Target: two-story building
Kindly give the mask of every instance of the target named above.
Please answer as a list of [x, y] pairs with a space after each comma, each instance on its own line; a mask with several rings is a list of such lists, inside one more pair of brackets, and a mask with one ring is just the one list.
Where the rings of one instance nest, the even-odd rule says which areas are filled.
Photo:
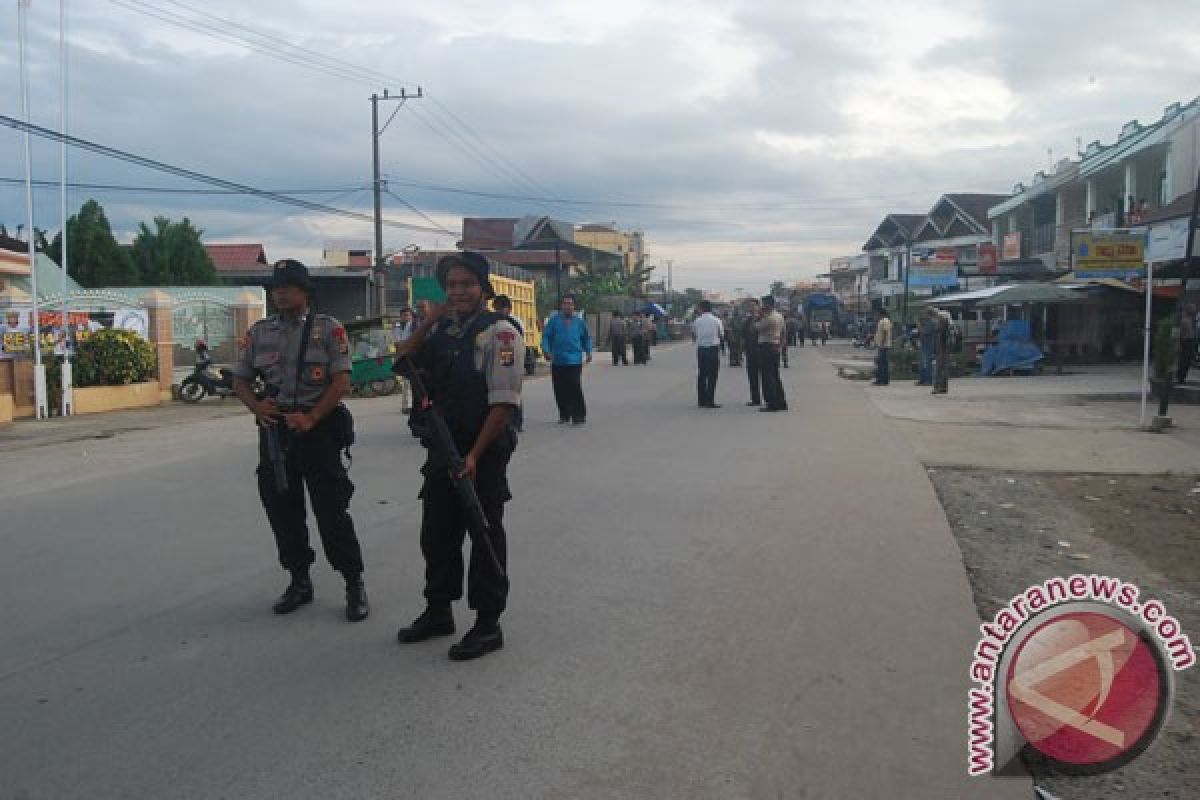
[[993, 241], [1001, 252], [999, 266], [1001, 274], [1040, 262], [1047, 273], [1070, 271], [1073, 233], [1085, 229], [1123, 229], [1141, 226], [1148, 217], [1190, 191], [1200, 163], [1200, 96], [1186, 104], [1175, 103], [1167, 107], [1159, 119], [1146, 126], [1133, 119], [1122, 128], [1115, 142], [1104, 146], [1099, 140], [1091, 142], [1077, 160], [1061, 159], [1052, 173], [1038, 172], [1030, 185], [1016, 184], [1012, 197], [988, 210]]

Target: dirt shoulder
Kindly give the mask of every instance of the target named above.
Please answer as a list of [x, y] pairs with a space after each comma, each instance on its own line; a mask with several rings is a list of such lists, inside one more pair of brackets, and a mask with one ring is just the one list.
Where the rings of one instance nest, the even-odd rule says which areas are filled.
[[[931, 468], [929, 473], [959, 544], [980, 616], [988, 620], [1013, 597], [1031, 585], [1055, 576], [1092, 573], [1119, 578], [1139, 586], [1144, 596], [1160, 598], [1194, 642], [1200, 641], [1200, 524], [1200, 479], [1195, 475], [1148, 475], [1047, 474], [979, 469]], [[1200, 722], [1200, 671], [1194, 669], [1175, 674], [1177, 695], [1166, 728], [1150, 749], [1125, 767], [1104, 775], [1089, 777], [1065, 776], [1037, 761], [1025, 761], [1037, 784], [1063, 800], [1102, 800], [1133, 797], [1191, 798], [1200, 784], [1200, 759], [1196, 759]]]

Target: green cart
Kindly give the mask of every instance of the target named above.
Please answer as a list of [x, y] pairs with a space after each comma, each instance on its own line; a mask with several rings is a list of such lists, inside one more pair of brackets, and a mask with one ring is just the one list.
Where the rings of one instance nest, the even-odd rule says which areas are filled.
[[366, 397], [384, 396], [392, 394], [398, 389], [398, 382], [392, 371], [394, 360], [391, 355], [355, 357], [352, 361], [351, 379], [353, 391], [356, 395]]

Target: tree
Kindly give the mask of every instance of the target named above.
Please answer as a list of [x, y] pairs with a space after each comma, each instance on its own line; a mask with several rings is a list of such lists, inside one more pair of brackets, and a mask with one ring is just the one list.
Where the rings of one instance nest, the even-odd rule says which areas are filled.
[[[126, 251], [117, 244], [103, 209], [95, 200], [90, 199], [81, 207], [79, 212], [68, 219], [67, 225], [69, 266], [67, 273], [85, 288], [138, 285], [138, 275]], [[62, 250], [62, 236], [60, 231], [45, 251], [53, 258], [60, 259]]]
[[202, 231], [194, 227], [186, 216], [180, 223], [174, 223], [166, 217], [154, 217], [155, 228], [151, 230], [145, 223], [141, 223], [132, 248], [132, 258], [144, 285], [171, 286], [193, 286], [212, 285], [218, 282], [215, 268], [201, 242]]
[[[569, 282], [569, 290], [577, 295], [580, 308], [586, 311], [598, 310], [597, 304], [598, 298], [619, 296], [638, 297], [641, 285], [656, 267], [650, 266], [642, 266], [627, 274], [619, 270], [595, 270], [589, 265], [584, 265], [582, 272], [572, 277]], [[568, 286], [564, 284], [564, 291], [568, 291]]]

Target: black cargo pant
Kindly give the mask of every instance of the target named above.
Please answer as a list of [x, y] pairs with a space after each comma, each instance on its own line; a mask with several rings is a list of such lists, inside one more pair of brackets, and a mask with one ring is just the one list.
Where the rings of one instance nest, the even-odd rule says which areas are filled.
[[552, 387], [559, 413], [559, 419], [584, 420], [587, 414], [586, 403], [581, 385], [582, 365], [555, 365], [551, 367]]
[[787, 402], [780, 374], [780, 353], [778, 348], [770, 343], [759, 343], [758, 348], [759, 367], [761, 375], [763, 399], [767, 408], [783, 410], [787, 408]]
[[[430, 606], [447, 606], [463, 596], [464, 563], [462, 549], [467, 530], [467, 515], [445, 467], [428, 460], [421, 470], [426, 479], [420, 494], [423, 506], [420, 542], [426, 566], [424, 595]], [[506, 534], [503, 525], [504, 503], [511, 499], [505, 471], [512, 451], [493, 447], [477, 462], [476, 489], [490, 527], [490, 538], [498, 559], [507, 572]], [[469, 607], [484, 616], [498, 617], [505, 609], [509, 586], [508, 578], [496, 572], [485, 545], [472, 541], [467, 576], [467, 597]]]
[[752, 343], [747, 345], [746, 350], [746, 367], [750, 388], [751, 402], [756, 405], [762, 403], [758, 345]]
[[719, 358], [719, 346], [697, 347], [698, 367], [697, 389], [698, 395], [698, 406], [715, 405], [715, 389], [718, 377], [720, 360]]
[[626, 337], [623, 335], [613, 335], [611, 339], [612, 360], [614, 366], [620, 364], [629, 365], [626, 347]]
[[325, 554], [332, 567], [346, 576], [361, 573], [364, 569], [360, 545], [348, 509], [354, 487], [343, 464], [333, 426], [327, 417], [305, 435], [287, 431], [282, 422], [276, 423], [287, 449], [286, 463], [288, 488], [282, 493], [276, 491], [274, 471], [268, 456], [266, 432], [259, 429], [260, 463], [256, 471], [260, 497], [276, 540], [280, 563], [287, 571], [304, 571], [315, 561], [315, 554], [309, 544], [304, 494], [306, 485]]

